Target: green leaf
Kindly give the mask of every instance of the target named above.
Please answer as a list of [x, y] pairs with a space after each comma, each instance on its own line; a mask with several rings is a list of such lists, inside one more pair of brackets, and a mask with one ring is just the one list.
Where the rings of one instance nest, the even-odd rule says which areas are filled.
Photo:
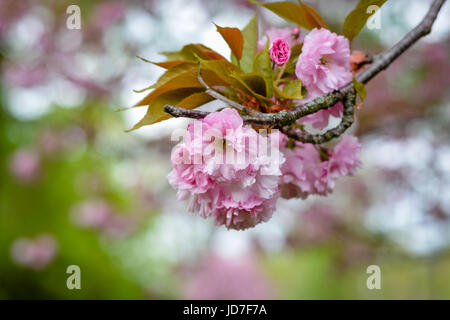
[[135, 56], [138, 58], [147, 63], [150, 63], [157, 66], [161, 67], [165, 69], [169, 69], [172, 67], [182, 63], [188, 62], [190, 61], [184, 60], [176, 60], [160, 62], [154, 62], [139, 56]]
[[257, 52], [258, 34], [258, 22], [257, 17], [255, 14], [254, 16], [247, 25], [242, 31], [242, 34], [244, 38], [244, 44], [242, 56], [240, 63], [240, 66], [243, 71], [247, 73], [252, 71], [253, 63], [255, 57]]
[[352, 81], [354, 86], [354, 87], [361, 99], [362, 100], [364, 100], [366, 97], [366, 93], [367, 95], [366, 89], [363, 83], [357, 81], [355, 77], [354, 76]]
[[276, 87], [275, 88], [275, 93], [280, 97], [286, 99], [303, 99], [302, 90], [302, 82], [299, 80], [292, 80], [287, 83], [281, 90]]
[[[216, 73], [221, 79], [229, 84], [235, 84], [235, 79], [230, 76], [234, 73], [241, 73], [242, 71], [238, 67], [226, 60], [207, 60], [199, 59], [202, 69], [207, 69], [211, 71]], [[203, 77], [203, 71], [202, 74]]]
[[306, 17], [304, 8], [301, 6], [291, 2], [287, 1], [266, 3], [261, 3], [257, 1], [253, 0], [248, 1], [254, 4], [261, 5], [268, 9], [282, 18], [288, 21], [310, 30], [312, 28]]
[[223, 38], [227, 43], [231, 50], [233, 55], [237, 58], [238, 61], [240, 61], [242, 57], [244, 42], [244, 38], [241, 32], [238, 28], [223, 27], [216, 25], [217, 30], [221, 35]]
[[302, 43], [294, 45], [291, 49], [291, 55], [289, 61], [288, 61], [286, 66], [285, 71], [287, 74], [294, 74], [295, 72], [296, 66], [298, 59], [298, 58], [302, 51], [303, 43]]
[[[214, 100], [214, 98], [205, 92], [199, 92], [191, 95], [183, 99], [183, 100], [176, 104], [178, 107], [186, 109], [193, 109], [203, 105], [213, 100]], [[172, 117], [171, 115], [166, 113], [166, 114], [157, 119], [154, 123], [160, 122], [161, 121], [166, 120]]]
[[[202, 84], [198, 80], [198, 70], [197, 68], [187, 71], [176, 76], [172, 78], [156, 89], [150, 93], [143, 99], [134, 106], [141, 106], [150, 105], [154, 99], [163, 94], [170, 91], [179, 89], [190, 88], [200, 88], [204, 89]], [[224, 86], [228, 84], [220, 78], [215, 72], [209, 70], [205, 70], [202, 72], [202, 76], [205, 82], [210, 86]]]
[[254, 72], [245, 74], [239, 73], [235, 73], [231, 75], [233, 77], [241, 83], [249, 93], [263, 100], [267, 100], [267, 90], [268, 84], [266, 80], [262, 74], [258, 72]]
[[370, 16], [371, 16], [377, 11], [373, 11], [370, 13], [367, 12], [367, 8], [372, 5], [375, 5], [381, 8], [381, 6], [388, 0], [360, 0], [354, 10], [349, 13], [344, 22], [343, 29], [343, 35], [348, 38], [350, 42], [355, 38], [362, 29], [366, 23]]
[[260, 72], [263, 76], [266, 81], [267, 85], [267, 90], [266, 97], [271, 98], [273, 95], [273, 90], [274, 72], [272, 66], [272, 62], [269, 55], [269, 41], [267, 41], [265, 47], [259, 52], [255, 58], [253, 65], [253, 72]]
[[150, 86], [144, 89], [140, 90], [133, 90], [138, 93], [143, 92], [150, 89], [153, 89], [161, 87], [169, 81], [174, 78], [188, 71], [195, 70], [197, 67], [197, 63], [189, 61], [184, 61], [184, 62], [177, 64], [169, 69], [162, 75], [158, 78], [157, 82]]
[[302, 8], [304, 11], [304, 15], [311, 28], [324, 28], [328, 29], [328, 27], [325, 21], [317, 11], [313, 8], [305, 4], [300, 0], [298, 0], [299, 4]]
[[154, 99], [150, 102], [146, 113], [144, 117], [136, 124], [130, 129], [127, 132], [135, 130], [143, 126], [153, 124], [163, 120], [165, 115], [164, 106], [168, 104], [175, 105], [179, 103], [184, 99], [188, 97], [194, 93], [204, 90], [203, 88], [181, 88], [183, 89], [172, 90], [159, 95]]

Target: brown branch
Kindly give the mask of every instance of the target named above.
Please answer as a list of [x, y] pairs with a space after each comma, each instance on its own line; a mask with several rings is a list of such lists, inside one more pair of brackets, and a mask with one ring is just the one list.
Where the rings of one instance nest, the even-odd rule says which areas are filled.
[[317, 144], [321, 144], [329, 141], [341, 135], [353, 124], [354, 120], [354, 108], [356, 100], [356, 94], [354, 90], [346, 95], [343, 100], [344, 105], [344, 109], [343, 116], [339, 125], [332, 129], [328, 130], [324, 133], [318, 134], [310, 134], [302, 131], [296, 130], [291, 127], [284, 127], [279, 130], [292, 139], [306, 143]]
[[[271, 113], [246, 116], [242, 116], [244, 123], [258, 125], [270, 125], [278, 128], [282, 128], [292, 124], [299, 119], [323, 109], [326, 109], [345, 99], [352, 102], [354, 94], [354, 87], [352, 81], [338, 91], [335, 91], [323, 97], [319, 97], [308, 103], [296, 106], [291, 110], [284, 110], [277, 113]], [[359, 82], [366, 83], [372, 79], [379, 73], [389, 67], [389, 65], [416, 42], [421, 38], [430, 33], [433, 25], [442, 6], [447, 0], [434, 0], [429, 10], [421, 22], [395, 45], [382, 53], [375, 56], [372, 64], [355, 77]], [[293, 133], [292, 129], [288, 129], [284, 128], [283, 130], [300, 141], [314, 143], [322, 143], [342, 134], [353, 122], [353, 106], [352, 111], [351, 122], [349, 113], [345, 119], [345, 111], [343, 120], [339, 126], [320, 135], [314, 135], [303, 133]], [[185, 117], [197, 119], [205, 118], [210, 112], [195, 110], [189, 110], [170, 105], [166, 105], [164, 109], [168, 113], [175, 117]]]

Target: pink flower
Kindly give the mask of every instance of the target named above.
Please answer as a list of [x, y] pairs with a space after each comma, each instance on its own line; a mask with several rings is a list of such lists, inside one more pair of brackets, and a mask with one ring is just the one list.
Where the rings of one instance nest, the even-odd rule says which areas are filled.
[[359, 154], [361, 150], [361, 146], [356, 137], [347, 135], [342, 135], [339, 141], [330, 153], [330, 157], [329, 161], [330, 165], [330, 174], [335, 178], [342, 176], [355, 175], [356, 173], [356, 168], [362, 166], [362, 162], [359, 158]]
[[317, 146], [295, 142], [293, 146], [286, 147], [287, 137], [282, 137], [281, 149], [286, 159], [281, 169], [283, 174], [281, 181], [281, 193], [282, 197], [287, 198], [299, 197], [304, 198], [312, 194], [325, 195], [333, 191], [335, 179], [342, 176], [352, 175], [356, 173], [356, 168], [361, 166], [361, 162], [359, 159], [360, 146], [356, 137], [351, 137], [344, 134], [341, 139], [332, 150], [327, 150], [322, 148], [320, 153]]
[[282, 197], [289, 199], [299, 197], [305, 199], [311, 194], [320, 194], [324, 195], [331, 191], [333, 186], [332, 182], [329, 178], [326, 165], [321, 161], [321, 157], [315, 146], [311, 144], [304, 144], [296, 142], [293, 148], [283, 148], [282, 151], [285, 156], [286, 160], [281, 169], [283, 174], [281, 182], [281, 187]]
[[11, 159], [10, 168], [11, 173], [19, 180], [22, 182], [28, 183], [34, 180], [39, 176], [40, 170], [40, 158], [38, 153], [32, 150], [26, 149], [18, 149], [13, 155]]
[[269, 53], [272, 60], [273, 61], [278, 65], [284, 65], [289, 59], [291, 54], [291, 50], [289, 45], [287, 41], [281, 38], [278, 38], [273, 41], [269, 50]]
[[303, 47], [296, 66], [296, 76], [303, 82], [310, 94], [319, 95], [323, 95], [338, 89], [352, 80], [352, 74], [350, 68], [350, 56], [349, 41], [344, 37], [331, 32], [326, 29], [314, 29], [305, 37]]
[[218, 225], [224, 224], [228, 228], [240, 230], [252, 227], [259, 223], [270, 219], [275, 209], [275, 205], [279, 195], [278, 182], [281, 174], [280, 167], [283, 160], [282, 156], [278, 159], [269, 158], [260, 154], [257, 142], [264, 140], [269, 143], [273, 143], [275, 139], [269, 139], [260, 135], [251, 128], [243, 126], [243, 122], [236, 110], [228, 108], [220, 112], [212, 113], [200, 121], [196, 121], [190, 124], [183, 143], [178, 144], [173, 150], [171, 159], [174, 169], [168, 176], [169, 183], [178, 190], [177, 195], [179, 201], [191, 198], [190, 211], [198, 212], [202, 217], [213, 217]]
[[224, 259], [217, 256], [210, 256], [200, 267], [196, 272], [189, 276], [191, 280], [188, 284], [185, 290], [185, 298], [196, 300], [218, 300], [222, 299], [245, 300], [250, 299], [254, 300], [269, 299], [273, 297], [271, 284], [252, 259], [247, 258], [243, 259]]
[[11, 254], [12, 258], [16, 264], [34, 270], [41, 270], [48, 266], [55, 258], [58, 248], [58, 242], [52, 235], [42, 234], [34, 239], [20, 238], [14, 241], [11, 247]]
[[262, 50], [265, 46], [267, 42], [267, 37], [269, 38], [269, 42], [272, 43], [275, 39], [279, 38], [283, 39], [291, 46], [301, 43], [303, 40], [301, 36], [300, 29], [298, 28], [291, 29], [289, 28], [271, 28], [266, 31], [265, 37], [258, 41], [258, 52]]

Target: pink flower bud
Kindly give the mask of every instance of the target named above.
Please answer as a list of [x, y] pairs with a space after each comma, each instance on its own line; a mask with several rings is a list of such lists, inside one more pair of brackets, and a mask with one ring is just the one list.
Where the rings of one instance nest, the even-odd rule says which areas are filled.
[[281, 38], [278, 38], [273, 41], [269, 50], [269, 53], [272, 60], [278, 65], [284, 65], [289, 59], [291, 54], [291, 50], [289, 45], [287, 41]]

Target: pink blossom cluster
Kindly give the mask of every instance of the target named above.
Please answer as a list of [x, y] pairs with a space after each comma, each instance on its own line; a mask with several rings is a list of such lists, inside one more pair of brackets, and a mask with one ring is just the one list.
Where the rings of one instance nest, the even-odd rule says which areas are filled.
[[[236, 110], [229, 108], [209, 115], [202, 120], [192, 122], [188, 127], [184, 141], [175, 147], [171, 158], [174, 169], [168, 176], [169, 183], [178, 190], [178, 200], [191, 200], [190, 210], [198, 213], [203, 217], [213, 217], [217, 225], [224, 225], [230, 229], [242, 230], [252, 227], [271, 218], [275, 210], [277, 201], [281, 194], [284, 198], [305, 197], [311, 194], [324, 195], [332, 191], [335, 179], [341, 176], [354, 174], [360, 163], [358, 156], [360, 147], [355, 137], [346, 136], [330, 151], [323, 150], [322, 153], [326, 153], [326, 160], [315, 145], [297, 143], [290, 147], [287, 139], [284, 135], [277, 136], [278, 143], [273, 143], [272, 134], [265, 137], [249, 127], [243, 126], [243, 122]], [[278, 157], [262, 156], [260, 144], [250, 144], [249, 142], [261, 139], [268, 145], [278, 148]], [[226, 155], [231, 149], [245, 160], [241, 162], [227, 161]], [[226, 147], [225, 148], [218, 152], [217, 145]], [[218, 135], [214, 136], [210, 132], [215, 130]], [[196, 132], [195, 127], [203, 129]]]
[[296, 66], [296, 75], [303, 83], [310, 94], [320, 95], [327, 94], [332, 91], [337, 89], [351, 81], [352, 77], [350, 69], [350, 52], [349, 41], [344, 37], [336, 34], [326, 29], [313, 29], [310, 33], [305, 36], [301, 53]]
[[[313, 29], [309, 34], [305, 36], [301, 53], [298, 59], [295, 72], [296, 76], [300, 79], [308, 91], [305, 103], [317, 97], [325, 95], [343, 86], [352, 80], [352, 75], [350, 65], [350, 48], [348, 39], [338, 35], [326, 29]], [[328, 126], [329, 116], [341, 117], [343, 112], [343, 104], [340, 102], [328, 109], [319, 111], [302, 119], [302, 122], [308, 122], [318, 129], [322, 129]]]
[[[352, 80], [352, 76], [350, 64], [350, 50], [349, 41], [344, 37], [336, 34], [326, 29], [313, 29], [304, 37], [297, 28], [293, 29], [285, 28], [280, 29], [272, 28], [267, 31], [265, 37], [259, 43], [260, 51], [268, 38], [271, 44], [269, 51], [271, 59], [278, 65], [284, 65], [289, 59], [291, 55], [291, 47], [299, 43], [303, 43], [301, 54], [299, 56], [295, 68], [295, 77], [301, 80], [303, 85], [307, 90], [306, 98], [298, 102], [303, 103], [311, 101], [316, 97], [325, 95], [343, 86]], [[329, 109], [319, 111], [298, 121], [310, 123], [315, 129], [325, 129], [328, 125], [330, 115], [338, 118], [342, 116], [343, 112], [343, 105], [341, 101]]]
[[359, 158], [360, 146], [356, 137], [343, 135], [338, 143], [332, 149], [328, 150], [309, 144], [304, 144], [296, 141], [293, 146], [287, 146], [287, 144], [282, 144], [282, 151], [286, 159], [281, 169], [283, 174], [281, 180], [282, 196], [285, 198], [291, 198], [296, 197], [305, 198], [310, 194], [325, 195], [333, 191], [335, 180], [342, 176], [354, 175], [356, 172], [356, 168], [361, 166], [362, 164]]
[[[274, 213], [278, 197], [289, 198], [296, 197], [305, 198], [310, 195], [326, 195], [332, 192], [336, 179], [342, 176], [353, 175], [361, 164], [359, 158], [360, 146], [356, 137], [343, 135], [338, 143], [332, 148], [297, 142], [291, 142], [283, 135], [277, 136], [277, 159], [260, 156], [260, 145], [255, 145], [247, 142], [265, 140], [265, 144], [273, 146], [274, 133], [264, 136], [251, 128], [243, 126], [243, 121], [235, 109], [225, 109], [220, 112], [212, 113], [202, 120], [190, 123], [184, 141], [176, 146], [171, 158], [174, 169], [168, 176], [170, 184], [178, 190], [178, 200], [191, 199], [190, 211], [198, 212], [202, 217], [213, 217], [217, 225], [224, 225], [228, 228], [240, 230], [252, 227], [271, 218]], [[314, 29], [305, 36], [301, 35], [300, 29], [268, 29], [264, 39], [258, 43], [260, 51], [270, 41], [269, 55], [274, 63], [279, 66], [285, 65], [290, 59], [292, 46], [303, 43], [292, 79], [300, 79], [307, 92], [307, 96], [299, 102], [307, 102], [336, 90], [348, 83], [351, 78], [349, 40], [326, 29]], [[316, 129], [322, 129], [328, 126], [329, 116], [340, 117], [343, 112], [343, 105], [341, 101], [327, 110], [322, 110], [301, 120], [311, 123]], [[230, 149], [246, 160], [239, 163], [226, 161], [225, 156]], [[226, 150], [217, 151], [217, 146], [223, 146]], [[286, 69], [280, 67], [280, 77]], [[215, 130], [218, 134], [210, 134]], [[202, 130], [195, 130], [196, 126]]]
[[15, 178], [20, 182], [25, 183], [29, 183], [35, 180], [39, 177], [41, 169], [41, 161], [39, 153], [32, 149], [23, 148], [15, 151], [12, 155], [10, 161], [10, 171]]
[[[236, 110], [228, 108], [220, 112], [212, 113], [200, 121], [196, 121], [190, 124], [186, 133], [185, 140], [174, 148], [171, 159], [174, 169], [168, 176], [169, 183], [178, 190], [177, 196], [179, 201], [191, 198], [190, 210], [197, 212], [203, 217], [213, 217], [216, 224], [239, 230], [246, 229], [271, 218], [279, 195], [279, 178], [281, 174], [280, 165], [284, 159], [271, 159], [267, 156], [262, 156], [253, 142], [263, 140], [268, 143], [274, 140], [262, 136], [252, 129], [243, 125], [243, 121]], [[227, 156], [232, 153], [232, 160]]]

